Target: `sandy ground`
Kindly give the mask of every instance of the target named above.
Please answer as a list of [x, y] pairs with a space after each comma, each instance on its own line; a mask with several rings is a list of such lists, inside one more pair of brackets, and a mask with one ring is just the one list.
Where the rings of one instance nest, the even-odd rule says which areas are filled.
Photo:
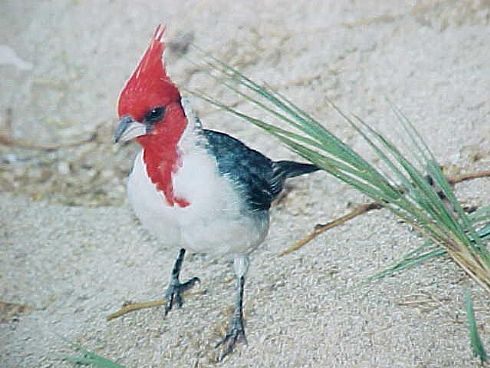
[[[405, 2], [401, 1], [298, 1], [294, 2], [264, 1], [233, 2], [225, 1], [1, 1], [0, 40], [0, 105], [2, 134], [32, 145], [48, 146], [89, 140], [74, 146], [48, 150], [1, 146], [0, 193], [0, 298], [2, 305], [0, 332], [0, 367], [70, 367], [60, 359], [70, 352], [63, 337], [129, 367], [161, 367], [214, 366], [217, 353], [213, 346], [225, 329], [234, 294], [232, 273], [227, 262], [198, 255], [187, 257], [182, 276], [199, 276], [203, 283], [181, 308], [164, 319], [162, 309], [144, 310], [108, 323], [104, 318], [125, 302], [153, 299], [161, 297], [177, 250], [164, 248], [141, 229], [124, 202], [124, 181], [136, 147], [113, 148], [110, 141], [115, 118], [115, 103], [121, 87], [141, 55], [156, 24], [164, 21], [168, 27], [170, 75], [183, 87], [202, 90], [243, 107], [190, 62], [196, 55], [185, 47], [190, 40], [258, 80], [264, 80], [321, 119], [335, 133], [362, 152], [366, 147], [325, 104], [326, 95], [347, 111], [356, 113], [383, 131], [390, 131], [393, 121], [385, 96], [395, 102], [411, 119], [444, 165], [458, 165], [468, 172], [490, 167], [490, 62], [490, 3], [486, 1]], [[270, 236], [255, 254], [246, 287], [247, 346], [242, 346], [218, 366], [231, 367], [468, 367], [477, 365], [469, 346], [462, 298], [465, 287], [472, 288], [482, 338], [490, 350], [488, 297], [449, 260], [440, 260], [373, 284], [364, 284], [365, 278], [421, 243], [421, 239], [385, 211], [369, 214], [320, 237], [299, 252], [281, 258], [277, 255], [316, 224], [347, 212], [347, 203], [360, 203], [366, 199], [321, 172], [292, 182], [292, 192], [273, 210]], [[295, 157], [262, 132], [199, 101], [194, 101], [206, 126], [230, 132], [275, 158]], [[478, 180], [457, 187], [458, 196], [469, 205], [489, 204], [489, 180]]]

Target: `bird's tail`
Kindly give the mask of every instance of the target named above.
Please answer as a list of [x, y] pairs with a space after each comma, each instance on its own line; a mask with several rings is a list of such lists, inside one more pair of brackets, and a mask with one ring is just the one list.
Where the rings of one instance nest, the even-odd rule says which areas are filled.
[[321, 169], [315, 165], [290, 161], [277, 161], [273, 163], [274, 171], [274, 176], [272, 180], [272, 193], [275, 198], [282, 191], [284, 183], [286, 179], [317, 171]]
[[278, 161], [274, 163], [278, 174], [285, 179], [294, 177], [314, 172], [320, 170], [320, 168], [312, 164], [302, 163], [291, 161]]

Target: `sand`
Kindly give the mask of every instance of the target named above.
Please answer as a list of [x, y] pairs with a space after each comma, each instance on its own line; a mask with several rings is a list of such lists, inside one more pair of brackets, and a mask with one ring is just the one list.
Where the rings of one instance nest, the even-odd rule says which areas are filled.
[[[186, 47], [190, 40], [219, 58], [235, 65], [254, 79], [266, 81], [320, 119], [327, 127], [363, 153], [367, 146], [326, 106], [326, 95], [346, 111], [359, 114], [372, 125], [397, 137], [386, 96], [407, 114], [444, 166], [459, 166], [464, 173], [490, 167], [490, 65], [488, 61], [490, 38], [490, 4], [486, 1], [359, 2], [311, 1], [290, 2], [166, 1], [155, 2], [93, 1], [2, 2], [0, 35], [1, 131], [15, 140], [45, 146], [77, 141], [81, 144], [50, 150], [0, 146], [1, 163], [0, 260], [0, 367], [71, 367], [61, 359], [71, 353], [66, 339], [128, 367], [204, 367], [217, 365], [215, 344], [225, 330], [234, 297], [233, 275], [228, 261], [191, 254], [184, 263], [183, 277], [200, 276], [202, 283], [185, 301], [184, 307], [164, 318], [162, 308], [143, 310], [107, 323], [106, 316], [126, 302], [161, 298], [177, 251], [162, 246], [141, 228], [125, 202], [124, 183], [136, 146], [114, 148], [111, 143], [117, 96], [158, 23], [167, 23], [169, 73], [181, 87], [203, 90], [247, 110], [246, 104], [229, 95], [190, 62], [197, 54]], [[422, 243], [418, 235], [386, 211], [376, 211], [326, 233], [296, 253], [279, 258], [279, 253], [318, 224], [348, 212], [348, 206], [367, 199], [322, 172], [292, 181], [289, 195], [273, 209], [270, 236], [254, 254], [246, 286], [246, 322], [248, 345], [243, 345], [217, 366], [232, 367], [470, 367], [479, 364], [470, 351], [462, 296], [466, 287], [472, 291], [482, 339], [490, 350], [488, 295], [448, 259], [440, 259], [378, 282], [366, 283], [366, 278]], [[192, 100], [206, 126], [229, 132], [276, 159], [296, 157], [263, 132], [196, 99]], [[482, 206], [490, 197], [488, 178], [457, 185], [457, 194], [464, 204]]]

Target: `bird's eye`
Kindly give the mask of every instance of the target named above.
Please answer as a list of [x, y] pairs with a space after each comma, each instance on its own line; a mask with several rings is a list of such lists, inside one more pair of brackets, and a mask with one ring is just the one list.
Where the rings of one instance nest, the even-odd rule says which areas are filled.
[[162, 117], [165, 110], [163, 107], [158, 107], [154, 108], [145, 115], [145, 122], [150, 123], [155, 123], [159, 121]]

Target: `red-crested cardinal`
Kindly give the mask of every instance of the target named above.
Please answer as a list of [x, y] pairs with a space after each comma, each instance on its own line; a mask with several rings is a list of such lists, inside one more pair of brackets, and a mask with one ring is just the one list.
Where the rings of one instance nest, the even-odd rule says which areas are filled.
[[286, 179], [319, 170], [313, 165], [288, 161], [273, 161], [227, 134], [202, 128], [200, 121], [166, 73], [163, 56], [165, 46], [162, 40], [164, 28], [159, 26], [136, 69], [123, 88], [118, 101], [119, 124], [114, 135], [115, 142], [124, 142], [135, 138], [142, 148], [136, 157], [127, 184], [129, 201], [143, 226], [167, 245], [180, 248], [179, 254], [172, 271], [169, 285], [165, 293], [165, 316], [175, 304], [180, 307], [183, 303], [181, 293], [194, 285], [199, 279], [195, 277], [185, 282], [178, 280], [186, 249], [218, 256], [231, 256], [237, 280], [237, 296], [235, 310], [227, 333], [217, 346], [223, 345], [222, 357], [232, 352], [236, 343], [242, 339], [246, 343], [243, 319], [243, 297], [245, 277], [249, 266], [249, 255], [266, 237], [269, 226], [269, 208], [282, 189]]

